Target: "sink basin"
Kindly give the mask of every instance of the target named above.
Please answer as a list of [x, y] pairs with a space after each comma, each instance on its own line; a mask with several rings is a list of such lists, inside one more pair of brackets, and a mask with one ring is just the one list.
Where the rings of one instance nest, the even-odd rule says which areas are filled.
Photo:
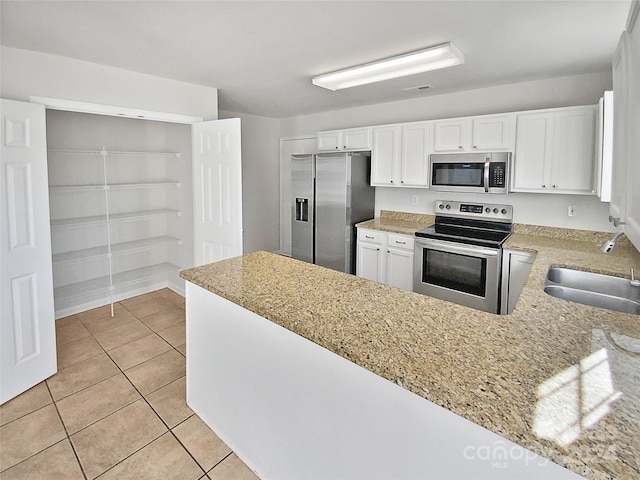
[[631, 314], [640, 315], [640, 286], [632, 286], [630, 280], [623, 278], [587, 272], [561, 267], [550, 267], [545, 281], [544, 290], [549, 295], [569, 301]]

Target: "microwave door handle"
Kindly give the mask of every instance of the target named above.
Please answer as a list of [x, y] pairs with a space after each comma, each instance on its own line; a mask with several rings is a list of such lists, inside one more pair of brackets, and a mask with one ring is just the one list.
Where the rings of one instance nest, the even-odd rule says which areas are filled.
[[490, 165], [491, 157], [492, 156], [488, 155], [485, 157], [484, 174], [484, 191], [488, 193], [489, 191], [489, 179]]

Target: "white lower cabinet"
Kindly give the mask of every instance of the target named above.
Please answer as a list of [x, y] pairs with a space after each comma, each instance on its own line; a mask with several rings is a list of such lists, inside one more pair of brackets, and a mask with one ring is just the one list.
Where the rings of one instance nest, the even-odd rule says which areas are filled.
[[534, 253], [514, 250], [503, 249], [502, 266], [501, 299], [501, 314], [510, 314], [513, 310], [523, 287], [526, 282], [536, 256]]
[[414, 240], [412, 236], [390, 233], [374, 230], [358, 228], [356, 271], [357, 276], [406, 290], [412, 291], [414, 248]]

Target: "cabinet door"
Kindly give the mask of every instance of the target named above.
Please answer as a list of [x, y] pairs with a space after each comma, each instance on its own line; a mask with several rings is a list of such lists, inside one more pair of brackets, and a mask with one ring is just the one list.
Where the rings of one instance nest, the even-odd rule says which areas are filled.
[[340, 131], [328, 131], [318, 133], [317, 138], [317, 147], [318, 151], [333, 151], [341, 149], [342, 145], [342, 135]]
[[371, 178], [371, 185], [396, 185], [396, 166], [399, 147], [398, 138], [398, 128], [394, 126], [388, 127], [377, 127], [373, 129], [373, 142], [372, 155]]
[[627, 192], [629, 182], [628, 173], [628, 149], [631, 130], [629, 120], [630, 114], [629, 105], [631, 86], [629, 82], [631, 74], [629, 34], [625, 31], [621, 36], [612, 63], [614, 101], [613, 114], [613, 143], [610, 215], [622, 222], [626, 222]]
[[356, 276], [379, 282], [383, 282], [381, 264], [382, 253], [381, 246], [376, 244], [357, 241]]
[[549, 186], [549, 180], [550, 172], [548, 167], [552, 153], [553, 113], [548, 113], [518, 114], [517, 121], [516, 146], [513, 164], [513, 180], [512, 191], [517, 192], [528, 192], [545, 191]]
[[238, 118], [197, 123], [192, 125], [193, 147], [194, 229], [195, 251], [195, 265], [206, 264], [241, 255], [243, 251], [241, 145], [241, 124]]
[[414, 252], [411, 250], [396, 249], [391, 247], [387, 249], [386, 256], [387, 260], [386, 265], [386, 284], [392, 286], [410, 291], [413, 291], [413, 268]]
[[342, 148], [348, 150], [371, 150], [371, 128], [362, 128], [360, 129], [354, 129], [344, 130], [342, 133]]
[[511, 150], [513, 142], [512, 138], [513, 130], [512, 126], [513, 122], [513, 115], [497, 115], [475, 118], [472, 119], [472, 149], [480, 151], [504, 151]]
[[595, 162], [595, 120], [596, 112], [595, 107], [583, 107], [555, 113], [554, 121], [553, 150], [551, 169], [551, 189], [560, 193], [594, 194], [593, 182]]
[[534, 253], [505, 250], [503, 252], [503, 271], [501, 305], [501, 314], [510, 314], [513, 310], [531, 270], [536, 255]]
[[439, 152], [464, 152], [466, 140], [468, 135], [469, 123], [469, 119], [453, 119], [455, 120], [438, 121], [434, 122], [434, 151]]
[[0, 204], [0, 254], [2, 261], [0, 276], [0, 385], [0, 405], [54, 374], [57, 370], [52, 268], [45, 120], [45, 110], [43, 106], [22, 102], [1, 100], [2, 116], [0, 138], [0, 190], [2, 197]]
[[400, 182], [402, 185], [411, 186], [428, 187], [429, 181], [429, 164], [428, 159], [430, 134], [430, 123], [420, 123], [422, 124], [406, 125], [401, 127], [402, 137], [401, 167]]

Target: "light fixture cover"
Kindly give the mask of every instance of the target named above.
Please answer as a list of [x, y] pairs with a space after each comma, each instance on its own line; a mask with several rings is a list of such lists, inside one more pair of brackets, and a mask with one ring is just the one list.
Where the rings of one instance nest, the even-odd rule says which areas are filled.
[[464, 63], [464, 55], [451, 43], [444, 44], [413, 52], [334, 72], [317, 76], [312, 79], [313, 84], [333, 91], [365, 84], [377, 82], [457, 65]]

